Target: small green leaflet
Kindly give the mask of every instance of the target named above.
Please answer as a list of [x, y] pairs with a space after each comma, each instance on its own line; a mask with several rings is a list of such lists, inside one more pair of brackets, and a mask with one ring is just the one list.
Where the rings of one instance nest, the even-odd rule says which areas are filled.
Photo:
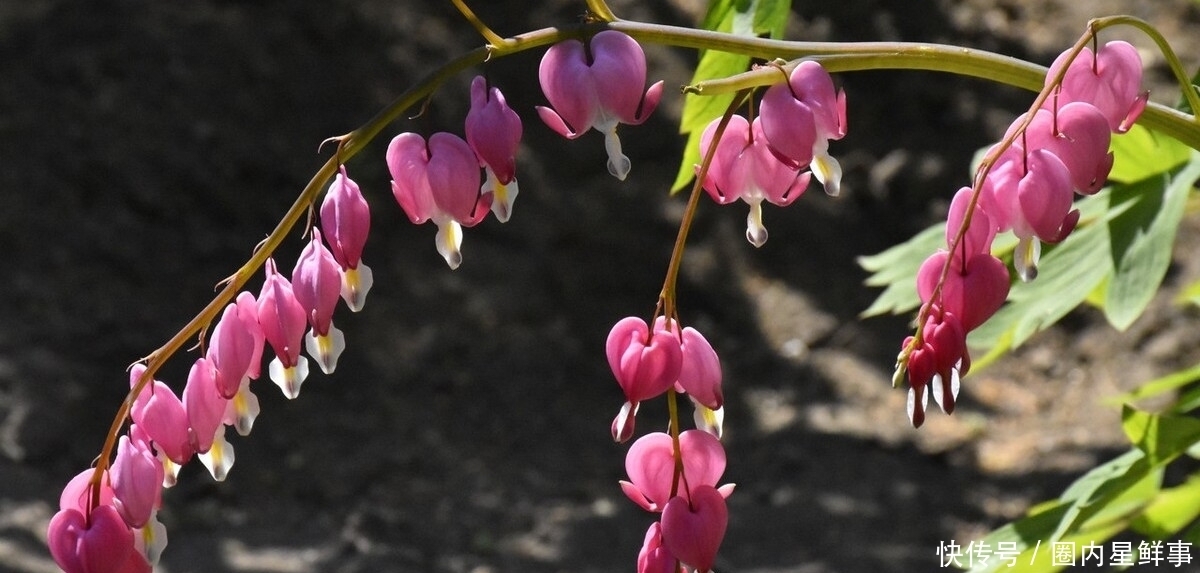
[[[704, 29], [722, 31], [747, 36], [767, 35], [771, 38], [782, 38], [790, 8], [791, 0], [711, 0], [702, 25]], [[734, 93], [715, 96], [701, 96], [687, 93], [681, 115], [680, 133], [688, 136], [679, 170], [672, 186], [672, 193], [681, 190], [694, 178], [695, 165], [701, 161], [699, 145], [704, 128], [714, 119], [720, 117], [733, 99]], [[691, 83], [731, 76], [746, 71], [750, 63], [750, 57], [746, 56], [713, 50], [707, 50], [702, 53]]]

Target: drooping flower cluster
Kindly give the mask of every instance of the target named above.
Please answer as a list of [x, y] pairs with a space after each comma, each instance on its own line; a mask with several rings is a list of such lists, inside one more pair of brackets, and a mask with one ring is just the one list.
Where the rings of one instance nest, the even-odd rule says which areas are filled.
[[[1019, 239], [1013, 257], [1016, 273], [1024, 282], [1035, 279], [1042, 243], [1057, 243], [1068, 237], [1079, 221], [1079, 210], [1072, 210], [1074, 194], [1093, 195], [1103, 186], [1114, 161], [1109, 146], [1112, 133], [1128, 131], [1145, 107], [1148, 94], [1140, 91], [1142, 65], [1134, 47], [1121, 41], [1110, 42], [1094, 54], [1086, 48], [1070, 63], [1065, 53], [1056, 60], [1045, 81], [1050, 93], [1040, 109], [1016, 119], [1004, 137], [1013, 144], [997, 157], [980, 185], [977, 201], [972, 205], [973, 189], [962, 188], [951, 203], [946, 228], [947, 249], [933, 254], [919, 269], [917, 281], [924, 319], [917, 336], [905, 339], [903, 359], [909, 385], [908, 414], [914, 427], [923, 424], [929, 392], [946, 413], [952, 412], [962, 377], [971, 367], [965, 336], [992, 316], [1002, 305], [1008, 294], [1010, 279], [1007, 267], [990, 252], [995, 234], [1010, 231]], [[951, 250], [961, 229], [962, 238]], [[1061, 72], [1061, 84], [1052, 83]]]
[[327, 374], [333, 372], [345, 338], [331, 322], [337, 299], [342, 296], [354, 311], [361, 308], [370, 285], [370, 271], [360, 261], [369, 225], [369, 207], [343, 169], [329, 189], [321, 209], [324, 234], [314, 228], [289, 281], [270, 259], [265, 264], [266, 279], [258, 296], [243, 291], [224, 308], [212, 331], [206, 353], [194, 361], [182, 393], [177, 395], [165, 382], [149, 379], [143, 383], [147, 367], [138, 363], [130, 371], [130, 389], [141, 388], [131, 403], [129, 432], [119, 437], [115, 457], [107, 469], [83, 471], [66, 486], [60, 500], [60, 509], [48, 527], [48, 541], [54, 559], [66, 573], [150, 572], [167, 542], [166, 531], [157, 518], [163, 488], [172, 486], [181, 467], [197, 456], [216, 480], [224, 480], [235, 460], [233, 447], [225, 440], [225, 426], [233, 426], [240, 435], [248, 435], [259, 412], [259, 404], [249, 385], [261, 375], [264, 350], [268, 344], [276, 354], [269, 364], [269, 375], [288, 398], [296, 398], [308, 372], [306, 358], [300, 354], [306, 336], [308, 353]]
[[[758, 248], [765, 244], [768, 235], [762, 220], [762, 204], [764, 200], [781, 207], [789, 205], [806, 190], [812, 176], [816, 176], [831, 197], [840, 193], [841, 166], [828, 152], [828, 141], [842, 138], [846, 132], [846, 102], [844, 92], [836, 90], [829, 74], [816, 61], [803, 61], [790, 72], [788, 81], [770, 86], [763, 95], [760, 114], [752, 122], [741, 116], [732, 116], [719, 140], [711, 163], [702, 181], [703, 188], [717, 204], [727, 204], [740, 199], [750, 206], [746, 234], [748, 241]], [[701, 156], [706, 156], [712, 146], [720, 120], [716, 119], [704, 131], [700, 145]]]
[[725, 499], [733, 490], [733, 485], [716, 486], [725, 469], [726, 457], [719, 439], [724, 399], [721, 387], [722, 376], [719, 358], [704, 336], [691, 327], [680, 328], [676, 322], [659, 316], [652, 327], [638, 317], [626, 317], [613, 326], [605, 345], [609, 364], [627, 399], [612, 425], [613, 439], [621, 443], [632, 438], [634, 421], [640, 403], [671, 390], [689, 396], [695, 407], [698, 429], [683, 431], [676, 438], [664, 433], [650, 433], [636, 440], [627, 454], [626, 469], [630, 479], [619, 484], [629, 499], [647, 511], [661, 514], [661, 519], [651, 525], [638, 559], [638, 572], [675, 571], [678, 561], [697, 571], [710, 571], [726, 529], [728, 516]]

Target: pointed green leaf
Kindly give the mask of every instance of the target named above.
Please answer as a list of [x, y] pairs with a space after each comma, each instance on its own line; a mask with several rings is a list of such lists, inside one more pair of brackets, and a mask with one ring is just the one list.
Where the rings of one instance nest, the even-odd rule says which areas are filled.
[[1144, 179], [1139, 183], [1115, 187], [1110, 197], [1114, 205], [1129, 202], [1133, 206], [1108, 222], [1111, 239], [1114, 275], [1108, 287], [1104, 310], [1109, 322], [1119, 330], [1124, 330], [1141, 314], [1157, 292], [1170, 263], [1174, 241], [1189, 193], [1200, 175], [1200, 161], [1194, 158], [1185, 169], [1172, 177], [1165, 174]]
[[1126, 434], [1136, 447], [1146, 455], [1149, 462], [1157, 466], [1166, 464], [1185, 452], [1195, 443], [1200, 440], [1200, 420], [1185, 416], [1163, 415], [1152, 414], [1138, 410], [1126, 405], [1122, 411], [1122, 426]]
[[1133, 529], [1152, 539], [1160, 539], [1164, 540], [1180, 531], [1186, 526], [1200, 516], [1200, 474], [1192, 474], [1184, 484], [1161, 491], [1152, 502], [1131, 525]]

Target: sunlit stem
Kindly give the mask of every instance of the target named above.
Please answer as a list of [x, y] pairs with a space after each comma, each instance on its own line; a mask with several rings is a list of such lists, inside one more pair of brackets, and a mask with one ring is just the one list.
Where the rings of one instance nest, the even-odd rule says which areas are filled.
[[464, 17], [486, 41], [489, 45], [496, 46], [502, 44], [504, 39], [494, 32], [479, 19], [463, 0], [450, 0]]
[[750, 94], [750, 90], [744, 90], [736, 95], [718, 124], [712, 139], [712, 143], [702, 159], [679, 229], [673, 248], [656, 313], [672, 319], [677, 317], [675, 298], [677, 281], [688, 234], [698, 206], [703, 183], [715, 154], [719, 142], [734, 112]]
[[593, 17], [606, 22], [612, 22], [618, 19], [617, 18], [608, 6], [604, 0], [587, 0], [588, 9]]

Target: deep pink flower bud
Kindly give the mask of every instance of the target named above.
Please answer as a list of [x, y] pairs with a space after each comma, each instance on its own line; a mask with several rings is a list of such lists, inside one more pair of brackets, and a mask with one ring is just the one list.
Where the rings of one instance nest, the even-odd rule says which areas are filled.
[[625, 401], [611, 425], [611, 434], [614, 441], [618, 443], [623, 443], [629, 440], [633, 435], [635, 429], [636, 415], [641, 403]]
[[356, 183], [348, 177], [344, 164], [334, 178], [320, 208], [321, 226], [332, 254], [342, 269], [342, 287], [341, 294], [347, 305], [354, 312], [361, 310], [367, 293], [373, 284], [373, 274], [370, 268], [361, 262], [361, 257], [367, 238], [370, 226], [370, 213], [369, 206]]
[[117, 453], [109, 473], [114, 497], [112, 504], [130, 528], [140, 528], [145, 526], [154, 510], [160, 503], [164, 477], [164, 469], [157, 457], [148, 449], [148, 445], [132, 439], [127, 436], [121, 436], [117, 448]]
[[[781, 206], [788, 206], [805, 191], [809, 183], [811, 174], [783, 163], [768, 147], [759, 117], [751, 124], [744, 117], [735, 115], [730, 118], [702, 184], [707, 193], [719, 204], [726, 204], [740, 198], [750, 206], [746, 235], [749, 242], [759, 248], [767, 241], [767, 231], [762, 222], [762, 200]], [[720, 119], [710, 122], [703, 133], [700, 144], [701, 155], [705, 156], [713, 142]]]
[[[1114, 161], [1113, 155], [1109, 150], [1111, 134], [1108, 122], [1098, 108], [1086, 102], [1069, 102], [1059, 108], [1057, 114], [1049, 109], [1039, 109], [1026, 130], [1025, 137], [1015, 140], [1027, 149], [1046, 149], [1059, 158], [1069, 170], [1074, 189], [1085, 196], [1095, 194], [1105, 183]], [[1010, 132], [1025, 119], [1024, 114], [1010, 127]]]
[[269, 365], [269, 377], [280, 387], [286, 397], [290, 399], [297, 397], [301, 386], [308, 373], [307, 360], [299, 354], [307, 322], [305, 310], [296, 299], [290, 282], [278, 272], [273, 259], [268, 259], [265, 266], [266, 278], [257, 302], [258, 319], [266, 340], [270, 344], [276, 355]]
[[661, 525], [657, 520], [651, 524], [646, 534], [643, 545], [639, 553], [637, 563], [637, 573], [682, 573], [683, 569], [676, 564], [677, 560], [662, 544]]
[[692, 486], [689, 499], [678, 495], [666, 503], [662, 516], [662, 542], [668, 551], [688, 566], [700, 572], [707, 572], [711, 570], [728, 525], [728, 510], [724, 496], [710, 485]]
[[440, 131], [430, 137], [427, 144], [421, 136], [413, 133], [401, 133], [391, 141], [387, 151], [387, 162], [392, 178], [393, 195], [414, 224], [421, 224], [432, 219], [438, 228], [436, 243], [438, 251], [453, 270], [461, 264], [462, 227], [470, 227], [479, 223], [487, 214], [493, 199], [491, 194], [480, 193], [478, 160], [468, 144], [457, 136]]
[[[187, 413], [182, 402], [170, 388], [160, 381], [156, 380], [145, 386], [135, 400], [130, 411], [131, 418], [153, 442], [158, 451], [178, 465], [183, 465], [192, 457], [194, 451], [190, 437], [190, 427]], [[134, 387], [145, 369], [145, 365], [137, 364], [131, 370], [130, 385]]]
[[293, 273], [295, 297], [305, 310], [311, 329], [305, 337], [306, 347], [310, 356], [314, 358], [324, 373], [331, 374], [336, 367], [337, 361], [345, 346], [344, 334], [332, 324], [332, 316], [341, 292], [341, 272], [335, 259], [322, 242], [320, 231], [314, 228], [312, 238], [300, 255]]
[[489, 86], [484, 76], [476, 76], [472, 82], [470, 90], [471, 104], [465, 122], [465, 132], [466, 140], [479, 159], [480, 165], [486, 168], [487, 180], [481, 190], [483, 194], [493, 194], [492, 211], [500, 222], [507, 222], [511, 214], [512, 205], [519, 191], [515, 175], [515, 157], [522, 135], [523, 130], [520, 118], [507, 104], [505, 98], [498, 88]]
[[772, 85], [763, 95], [760, 112], [764, 133], [771, 149], [783, 160], [798, 168], [810, 166], [814, 175], [821, 181], [830, 196], [837, 196], [840, 191], [841, 168], [839, 163], [828, 154], [828, 141], [841, 139], [847, 132], [845, 93], [835, 89], [831, 77], [817, 61], [803, 61], [792, 70], [788, 82]]
[[47, 532], [47, 540], [51, 554], [57, 564], [67, 573], [122, 573], [127, 561], [132, 557], [142, 558], [134, 553], [134, 534], [113, 506], [101, 505], [92, 509], [89, 516], [74, 508], [61, 510], [51, 519]]
[[[206, 356], [215, 371], [215, 384], [220, 395], [225, 398], [232, 398], [237, 392], [243, 380], [247, 378], [252, 366], [257, 370], [256, 361], [261, 361], [263, 346], [263, 338], [257, 320], [256, 309], [235, 303], [231, 303], [226, 306], [221, 318], [215, 326]], [[241, 293], [251, 297], [252, 306], [252, 295]]]
[[[622, 491], [635, 503], [648, 511], [662, 511], [663, 506], [670, 497], [675, 468], [674, 448], [670, 435], [658, 432], [645, 435], [634, 442], [627, 454], [625, 465], [630, 481], [620, 481]], [[686, 482], [693, 489], [699, 485], [715, 486], [726, 468], [726, 455], [718, 439], [711, 434], [700, 430], [688, 430], [681, 433], [679, 438]], [[727, 496], [734, 490], [732, 484], [720, 487], [721, 494]], [[682, 481], [676, 487], [678, 495], [685, 495]]]
[[563, 41], [548, 49], [539, 66], [539, 79], [543, 92], [553, 108], [539, 106], [537, 110], [541, 118], [552, 130], [572, 140], [592, 128], [604, 134], [610, 173], [622, 181], [630, 171], [630, 161], [622, 152], [616, 129], [619, 123], [634, 125], [643, 123], [658, 105], [661, 96], [663, 81], [656, 82], [643, 94], [642, 90], [646, 80], [646, 65], [644, 52], [634, 39], [618, 31], [606, 30], [594, 35], [586, 45], [576, 40]]
[[663, 330], [656, 329], [652, 337], [647, 323], [638, 317], [627, 317], [616, 324], [610, 332], [606, 344], [606, 352], [609, 364], [628, 401], [634, 403], [655, 397], [669, 389], [678, 379], [682, 363], [682, 353], [677, 336]]
[[198, 453], [206, 453], [211, 447], [214, 436], [222, 423], [228, 400], [222, 396], [215, 383], [215, 372], [208, 360], [204, 358], [198, 358], [192, 365], [183, 393], [182, 403], [187, 414], [191, 430], [190, 435], [192, 448]]
[[[1094, 55], [1090, 48], [1084, 48], [1068, 66], [1057, 98], [1049, 97], [1043, 107], [1049, 108], [1075, 101], [1090, 102], [1102, 112], [1113, 132], [1123, 133], [1129, 130], [1147, 105], [1148, 93], [1140, 91], [1143, 70], [1141, 60], [1135, 47], [1125, 41], [1109, 41]], [[1051, 66], [1047, 76], [1047, 82], [1057, 75], [1065, 64], [1069, 50], [1060, 55]]]

